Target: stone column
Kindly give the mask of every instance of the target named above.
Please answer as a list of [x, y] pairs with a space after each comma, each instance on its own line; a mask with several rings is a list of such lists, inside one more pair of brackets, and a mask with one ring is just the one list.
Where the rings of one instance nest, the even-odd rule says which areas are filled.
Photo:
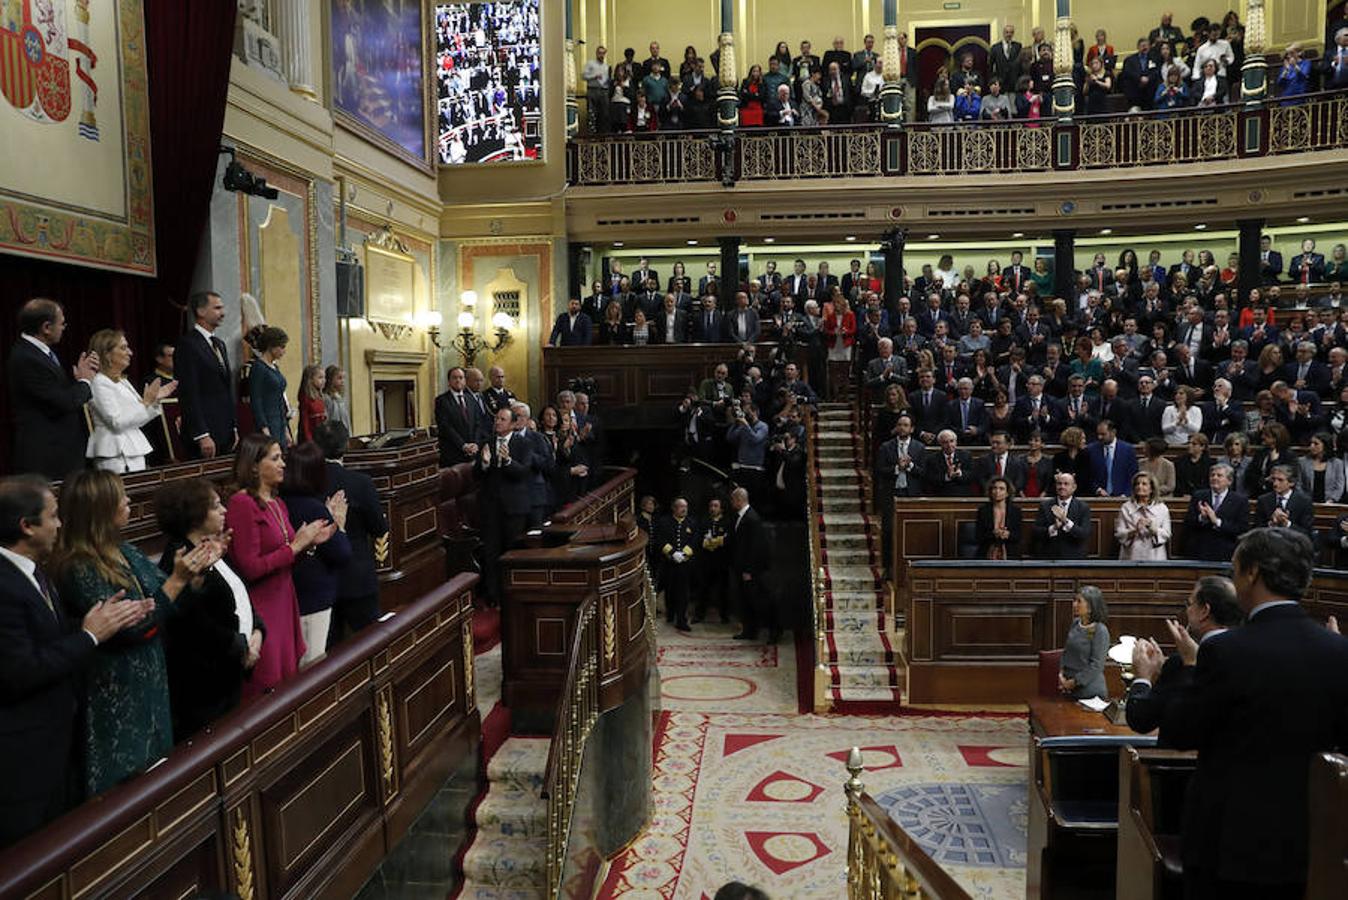
[[738, 109], [739, 103], [733, 30], [734, 26], [733, 0], [721, 0], [721, 32], [718, 38], [719, 60], [720, 65], [717, 74], [719, 85], [718, 96], [718, 124], [723, 131], [731, 132], [738, 126]]
[[741, 238], [737, 236], [725, 236], [717, 239], [720, 248], [718, 298], [720, 308], [726, 310], [734, 308], [734, 296], [741, 288], [739, 255], [740, 257]]
[[891, 330], [897, 335], [901, 323], [895, 320], [898, 310], [898, 301], [904, 294], [904, 256], [907, 234], [907, 229], [896, 227], [885, 232], [881, 246], [884, 260], [884, 304], [891, 316]]
[[577, 95], [579, 86], [575, 58], [575, 43], [573, 33], [573, 0], [564, 0], [565, 6], [565, 72], [564, 81], [566, 92], [565, 108], [566, 134], [568, 140], [572, 140], [577, 136], [579, 128], [579, 111]]
[[1075, 268], [1075, 229], [1055, 229], [1053, 233], [1054, 243], [1054, 286], [1055, 294], [1068, 303], [1069, 311], [1074, 310], [1075, 296], [1074, 274]]
[[277, 4], [278, 18], [277, 29], [284, 56], [284, 69], [291, 90], [315, 101], [319, 99], [314, 84], [312, 64], [312, 43], [310, 37], [310, 0], [280, 0]]
[[884, 83], [881, 89], [881, 119], [890, 129], [898, 129], [902, 127], [904, 119], [903, 100], [903, 83], [900, 77], [902, 51], [898, 44], [897, 0], [884, 0], [884, 42], [882, 50]]
[[1075, 111], [1076, 86], [1072, 77], [1073, 53], [1071, 34], [1070, 0], [1057, 0], [1057, 16], [1055, 24], [1054, 57], [1054, 78], [1052, 86], [1053, 108], [1053, 115], [1061, 120], [1070, 120]]
[[1234, 310], [1246, 302], [1252, 289], [1262, 287], [1262, 280], [1260, 274], [1260, 263], [1261, 257], [1260, 240], [1265, 223], [1265, 219], [1237, 219], [1238, 234], [1239, 271], [1237, 289], [1238, 297], [1231, 305]]
[[1246, 0], [1244, 52], [1245, 57], [1241, 70], [1241, 96], [1243, 101], [1249, 104], [1257, 104], [1267, 96], [1267, 66], [1264, 56], [1266, 49], [1266, 30], [1264, 0]]

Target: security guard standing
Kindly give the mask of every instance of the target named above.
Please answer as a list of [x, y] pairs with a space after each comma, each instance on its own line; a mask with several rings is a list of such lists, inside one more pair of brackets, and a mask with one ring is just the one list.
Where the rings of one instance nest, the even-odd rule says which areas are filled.
[[694, 553], [694, 545], [699, 539], [696, 526], [688, 516], [688, 505], [685, 498], [679, 497], [671, 505], [671, 515], [665, 519], [661, 533], [661, 552], [664, 558], [664, 571], [662, 580], [665, 592], [666, 619], [673, 622], [676, 629], [682, 632], [691, 631], [687, 617], [691, 576]]

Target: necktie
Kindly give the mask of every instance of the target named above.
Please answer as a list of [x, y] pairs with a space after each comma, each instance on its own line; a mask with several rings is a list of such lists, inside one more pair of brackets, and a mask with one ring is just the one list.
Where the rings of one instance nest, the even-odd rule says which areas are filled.
[[222, 369], [228, 368], [223, 348], [222, 342], [215, 338], [210, 338], [211, 347], [218, 362]]
[[1005, 473], [1004, 460], [1004, 456], [998, 456], [996, 462], [996, 476], [1003, 476]]
[[[896, 490], [900, 490], [905, 489], [908, 485], [908, 477], [906, 471], [901, 470], [896, 474], [895, 485]], [[907, 456], [908, 452], [908, 442], [904, 441], [899, 444], [897, 457], [901, 458]]]
[[1105, 447], [1105, 467], [1106, 471], [1105, 486], [1107, 492], [1112, 493], [1113, 491], [1112, 473], [1114, 454], [1114, 445], [1111, 443]]
[[47, 350], [47, 355], [53, 366], [59, 370], [61, 368], [59, 360], [53, 349], [49, 347]]
[[461, 413], [466, 421], [468, 417], [466, 402], [463, 394], [459, 394], [459, 404], [461, 409]]
[[39, 591], [48, 608], [54, 616], [57, 616], [53, 601], [50, 582], [45, 573], [41, 567], [35, 567], [34, 572], [34, 579], [38, 585]]
[[497, 452], [496, 463], [498, 466], [502, 465], [502, 456], [508, 454], [508, 437], [498, 437], [497, 442]]
[[969, 400], [962, 400], [961, 405], [962, 429], [967, 430], [969, 422]]
[[1220, 509], [1220, 507], [1224, 500], [1224, 493], [1214, 496], [1212, 506], [1214, 510]]

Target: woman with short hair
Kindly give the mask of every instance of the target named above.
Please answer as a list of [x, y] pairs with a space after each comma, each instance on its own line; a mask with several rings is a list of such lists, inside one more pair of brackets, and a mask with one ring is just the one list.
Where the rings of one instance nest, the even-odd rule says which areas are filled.
[[1210, 441], [1205, 434], [1198, 432], [1190, 436], [1187, 445], [1187, 453], [1174, 463], [1176, 474], [1175, 496], [1190, 497], [1195, 490], [1204, 489], [1209, 486], [1209, 474], [1214, 462], [1208, 451]]
[[263, 434], [276, 440], [283, 450], [290, 445], [289, 422], [291, 411], [286, 395], [287, 380], [279, 368], [279, 362], [287, 350], [288, 336], [284, 330], [273, 326], [260, 326], [253, 337], [252, 346], [257, 356], [249, 367], [249, 395], [250, 407], [257, 429]]
[[[176, 614], [168, 619], [165, 646], [174, 737], [181, 742], [238, 706], [244, 682], [259, 658], [267, 626], [254, 607], [244, 582], [222, 557], [189, 583], [177, 599]], [[168, 540], [160, 560], [160, 568], [167, 572], [180, 550], [190, 552], [200, 547], [214, 547], [221, 556], [230, 541], [225, 531], [225, 508], [213, 484], [201, 477], [167, 482], [155, 495], [156, 520]]]
[[1299, 460], [1299, 487], [1316, 503], [1341, 503], [1345, 490], [1345, 464], [1343, 459], [1333, 455], [1333, 436], [1323, 432], [1315, 435], [1310, 439], [1307, 454]]
[[1175, 466], [1165, 456], [1167, 445], [1165, 438], [1155, 436], [1147, 439], [1143, 444], [1144, 450], [1143, 458], [1139, 459], [1139, 470], [1147, 472], [1153, 476], [1157, 490], [1157, 495], [1161, 497], [1173, 496], [1176, 483]]
[[1115, 524], [1115, 536], [1119, 544], [1119, 559], [1141, 561], [1167, 560], [1168, 556], [1167, 545], [1172, 532], [1169, 508], [1158, 496], [1155, 480], [1148, 472], [1139, 472], [1132, 478], [1130, 498], [1121, 505]]
[[1059, 686], [1061, 692], [1075, 699], [1107, 698], [1108, 690], [1104, 676], [1104, 667], [1110, 642], [1107, 606], [1099, 587], [1084, 585], [1078, 589], [1073, 602], [1073, 619], [1063, 650], [1060, 663]]
[[289, 455], [281, 489], [292, 526], [298, 529], [311, 521], [335, 526], [331, 538], [296, 560], [293, 574], [306, 650], [300, 661], [301, 669], [323, 658], [327, 648], [333, 607], [337, 598], [339, 577], [351, 558], [352, 548], [345, 532], [348, 507], [345, 491], [339, 490], [329, 498], [326, 461], [322, 451], [315, 442], [305, 442], [292, 449]]
[[83, 672], [84, 698], [81, 736], [83, 767], [80, 778], [86, 797], [100, 794], [166, 757], [173, 744], [169, 685], [160, 629], [186, 585], [219, 558], [220, 549], [204, 546], [172, 555], [172, 572], [167, 576], [122, 534], [130, 519], [130, 503], [119, 475], [103, 470], [83, 470], [66, 479], [59, 494], [62, 527], [52, 563], [61, 601], [77, 622], [96, 605], [112, 597], [155, 601], [155, 613], [99, 645], [94, 660]]

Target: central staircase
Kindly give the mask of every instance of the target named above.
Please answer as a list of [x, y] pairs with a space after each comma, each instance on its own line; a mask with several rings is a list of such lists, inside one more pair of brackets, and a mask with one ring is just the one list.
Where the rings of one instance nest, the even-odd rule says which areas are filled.
[[821, 566], [824, 572], [826, 658], [820, 661], [830, 672], [828, 694], [835, 712], [884, 712], [897, 709], [900, 697], [896, 623], [887, 621], [886, 605], [887, 589], [880, 556], [881, 521], [870, 513], [869, 480], [864, 468], [864, 440], [850, 403], [821, 403], [813, 424], [816, 455], [816, 513], [822, 548]]
[[467, 900], [542, 900], [547, 896], [545, 867], [548, 805], [542, 794], [550, 739], [511, 736], [491, 757], [487, 765], [487, 790], [471, 814], [475, 833], [462, 861], [463, 885], [457, 897]]

